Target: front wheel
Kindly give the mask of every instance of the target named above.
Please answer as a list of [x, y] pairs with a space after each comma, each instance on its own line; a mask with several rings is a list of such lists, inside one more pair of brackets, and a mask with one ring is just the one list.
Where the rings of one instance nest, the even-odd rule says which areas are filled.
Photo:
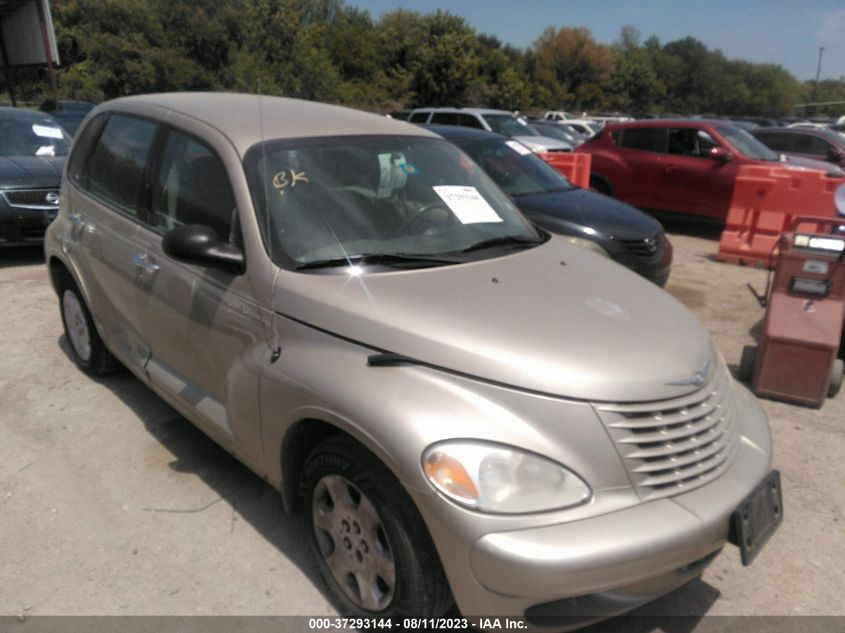
[[594, 191], [610, 197], [612, 197], [613, 193], [610, 187], [607, 182], [600, 178], [596, 177], [591, 177], [589, 183], [589, 188]]
[[409, 616], [432, 617], [443, 614], [452, 603], [451, 594], [436, 551], [418, 511], [397, 479], [381, 462], [361, 445], [347, 436], [335, 436], [319, 444], [309, 456], [303, 469], [304, 518], [313, 555], [336, 604], [344, 615], [402, 617]]

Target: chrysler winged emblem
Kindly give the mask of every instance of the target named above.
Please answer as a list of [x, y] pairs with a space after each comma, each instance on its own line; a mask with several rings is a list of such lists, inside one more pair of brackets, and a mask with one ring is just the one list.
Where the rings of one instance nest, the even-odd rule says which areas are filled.
[[694, 373], [689, 377], [666, 383], [667, 385], [674, 386], [687, 386], [691, 385], [695, 386], [699, 386], [703, 385], [709, 376], [711, 365], [711, 360], [709, 357], [702, 368]]

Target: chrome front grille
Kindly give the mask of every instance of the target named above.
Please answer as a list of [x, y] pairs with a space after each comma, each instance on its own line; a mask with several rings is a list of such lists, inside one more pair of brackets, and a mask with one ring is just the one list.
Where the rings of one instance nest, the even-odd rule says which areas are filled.
[[659, 233], [649, 238], [630, 240], [620, 239], [619, 242], [629, 254], [642, 259], [652, 259], [662, 253], [663, 241], [663, 236]]
[[11, 190], [3, 191], [2, 194], [9, 206], [22, 208], [35, 209], [57, 209], [59, 205], [59, 189], [36, 189], [34, 190]]
[[731, 463], [739, 444], [739, 431], [731, 377], [720, 363], [708, 385], [696, 392], [680, 398], [659, 402], [627, 404], [593, 404], [614, 441], [626, 467], [633, 485], [642, 499], [647, 500], [679, 494], [701, 486], [718, 477]]

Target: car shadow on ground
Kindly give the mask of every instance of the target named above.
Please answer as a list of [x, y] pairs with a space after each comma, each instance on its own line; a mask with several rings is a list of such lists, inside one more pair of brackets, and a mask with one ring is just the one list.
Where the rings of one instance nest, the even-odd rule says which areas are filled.
[[698, 237], [718, 241], [724, 228], [724, 222], [716, 222], [706, 221], [699, 219], [655, 214], [655, 216], [662, 224], [666, 233], [670, 235], [677, 234], [693, 237]]
[[44, 250], [42, 245], [35, 245], [33, 246], [3, 247], [0, 251], [0, 269], [22, 266], [30, 266], [44, 263]]
[[699, 578], [660, 598], [623, 615], [591, 625], [578, 631], [585, 633], [692, 633], [697, 628], [712, 606], [721, 595], [717, 589]]
[[[143, 423], [147, 431], [175, 457], [168, 467], [178, 472], [195, 474], [218, 495], [218, 499], [232, 507], [231, 530], [237, 529], [237, 520], [247, 522], [301, 571], [331, 604], [330, 598], [316, 565], [311, 557], [306, 533], [299, 516], [288, 516], [284, 511], [280, 494], [166, 403], [129, 371], [125, 369], [104, 377], [91, 379], [114, 393]], [[581, 629], [587, 633], [690, 633], [720, 595], [717, 589], [698, 579], [630, 613]], [[73, 362], [67, 337], [62, 333], [57, 343], [69, 360]], [[199, 512], [206, 508], [168, 508], [159, 511], [192, 513]], [[459, 618], [460, 612], [453, 607], [451, 615]]]
[[[141, 420], [148, 432], [175, 457], [168, 465], [174, 472], [195, 474], [218, 496], [214, 503], [223, 502], [232, 507], [230, 530], [237, 530], [238, 521], [247, 522], [299, 569], [329, 601], [328, 595], [321, 580], [319, 571], [310, 554], [308, 540], [299, 515], [289, 516], [284, 512], [281, 494], [173, 409], [128, 370], [123, 369], [113, 374], [92, 379], [115, 394]], [[206, 508], [170, 508], [164, 501], [161, 509], [151, 508], [147, 511], [196, 513]], [[58, 345], [71, 362], [73, 362], [67, 337], [63, 334], [58, 338]]]

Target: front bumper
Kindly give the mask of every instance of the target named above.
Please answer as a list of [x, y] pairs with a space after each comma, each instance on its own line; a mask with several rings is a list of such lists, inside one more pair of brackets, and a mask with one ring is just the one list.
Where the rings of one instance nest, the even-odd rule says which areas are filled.
[[46, 228], [57, 216], [58, 208], [42, 209], [31, 209], [7, 206], [0, 199], [0, 247], [5, 246], [35, 245], [43, 243]]
[[[768, 473], [771, 467], [771, 444], [767, 421], [755, 399], [741, 386], [735, 385], [741, 428], [737, 453], [730, 467], [718, 479], [682, 495], [668, 497], [581, 520], [533, 528], [487, 534], [474, 541], [467, 554], [470, 573], [463, 573], [461, 583], [451, 582], [458, 607], [465, 615], [525, 616], [532, 624], [555, 626], [579, 625], [627, 611], [654, 599], [699, 576], [728, 540], [730, 517], [734, 510]], [[444, 567], [452, 580], [456, 561], [444, 560]]]

